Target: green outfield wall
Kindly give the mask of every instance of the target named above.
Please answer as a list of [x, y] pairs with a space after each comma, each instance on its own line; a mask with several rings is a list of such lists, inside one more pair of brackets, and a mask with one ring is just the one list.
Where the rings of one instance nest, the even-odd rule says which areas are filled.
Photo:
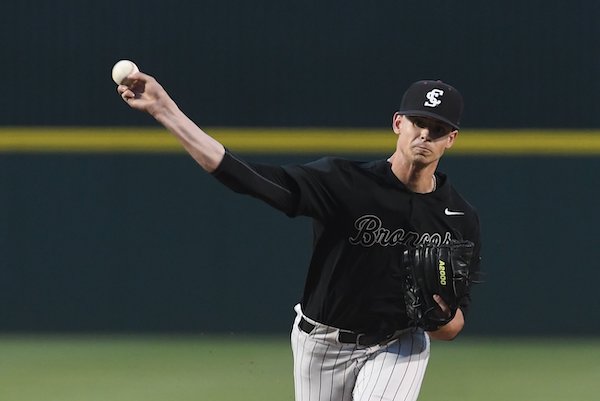
[[[293, 316], [292, 309], [300, 294], [311, 247], [311, 224], [307, 218], [290, 219], [252, 198], [234, 194], [208, 175], [162, 130], [92, 129], [6, 129], [0, 132], [0, 220], [0, 331], [17, 332], [253, 332], [287, 332]], [[600, 168], [600, 151], [596, 132], [526, 132], [466, 131], [439, 166], [480, 212], [484, 239], [483, 262], [486, 283], [475, 288], [473, 308], [466, 333], [488, 335], [600, 335], [599, 302], [595, 291], [598, 265], [592, 254], [598, 247], [598, 191], [595, 178]], [[248, 159], [281, 164], [307, 162], [328, 153], [359, 159], [385, 158], [393, 145], [393, 134], [374, 130], [361, 136], [352, 130], [288, 130], [242, 131], [214, 128], [215, 136]], [[322, 153], [310, 146], [313, 141], [331, 147]], [[514, 145], [529, 143], [528, 134], [535, 137], [527, 152]], [[585, 150], [572, 141], [574, 137], [586, 143]], [[304, 136], [312, 138], [309, 144], [302, 144]]]

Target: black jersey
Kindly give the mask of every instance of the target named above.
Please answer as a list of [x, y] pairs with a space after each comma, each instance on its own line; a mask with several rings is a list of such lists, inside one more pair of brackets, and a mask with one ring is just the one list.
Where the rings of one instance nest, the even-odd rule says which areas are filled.
[[[358, 332], [388, 332], [407, 327], [402, 287], [401, 257], [405, 249], [424, 242], [445, 243], [453, 239], [465, 239], [476, 243], [474, 260], [479, 261], [480, 243], [479, 220], [475, 209], [460, 196], [443, 173], [436, 172], [437, 187], [434, 192], [423, 194], [412, 192], [392, 173], [390, 163], [385, 160], [361, 162], [337, 158], [324, 158], [308, 164], [281, 167], [246, 163], [227, 151], [224, 160], [214, 173], [215, 177], [236, 191], [260, 198], [291, 216], [308, 216], [313, 219], [314, 235], [313, 251], [301, 302], [303, 313], [314, 320], [332, 326]], [[466, 312], [469, 299], [460, 307]]]

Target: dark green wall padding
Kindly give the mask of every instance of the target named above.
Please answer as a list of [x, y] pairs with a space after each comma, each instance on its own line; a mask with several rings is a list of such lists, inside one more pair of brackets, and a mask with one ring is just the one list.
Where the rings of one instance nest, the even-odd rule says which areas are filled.
[[[311, 222], [305, 218], [289, 219], [258, 201], [232, 193], [200, 169], [191, 158], [183, 154], [5, 154], [0, 157], [0, 250], [0, 331], [241, 332], [286, 332], [293, 316], [292, 308], [300, 294], [311, 246]], [[600, 307], [595, 289], [598, 265], [593, 256], [598, 246], [598, 190], [592, 172], [600, 170], [598, 157], [448, 156], [439, 167], [479, 210], [483, 226], [485, 283], [475, 288], [473, 306], [466, 333], [489, 335], [534, 335], [600, 334], [600, 319], [593, 319]], [[311, 160], [318, 155], [253, 155], [245, 157], [266, 162], [293, 163]], [[386, 155], [350, 155], [361, 160]]]

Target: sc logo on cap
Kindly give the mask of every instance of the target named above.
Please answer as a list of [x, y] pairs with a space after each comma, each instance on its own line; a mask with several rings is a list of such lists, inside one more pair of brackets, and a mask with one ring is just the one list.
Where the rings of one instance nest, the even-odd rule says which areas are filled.
[[437, 89], [433, 89], [426, 94], [427, 99], [428, 99], [424, 104], [424, 106], [432, 107], [436, 107], [443, 102], [437, 98], [441, 96], [444, 94], [444, 91], [436, 88]]

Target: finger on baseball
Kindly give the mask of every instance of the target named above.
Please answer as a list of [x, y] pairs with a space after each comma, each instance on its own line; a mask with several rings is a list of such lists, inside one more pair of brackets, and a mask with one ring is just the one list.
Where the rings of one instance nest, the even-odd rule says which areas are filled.
[[133, 89], [137, 87], [145, 85], [145, 84], [151, 77], [145, 74], [138, 72], [129, 75], [122, 81], [120, 85], [117, 86], [117, 90], [121, 93], [127, 89]]
[[140, 71], [137, 71], [127, 76], [127, 80], [128, 79], [132, 81], [138, 81], [147, 82], [153, 79], [153, 77]]
[[118, 93], [119, 93], [123, 96], [131, 96], [133, 95], [133, 91], [127, 86], [121, 85], [118, 88]]
[[127, 87], [120, 93], [122, 98], [127, 101], [128, 99], [132, 99], [136, 96], [134, 92], [128, 88]]

